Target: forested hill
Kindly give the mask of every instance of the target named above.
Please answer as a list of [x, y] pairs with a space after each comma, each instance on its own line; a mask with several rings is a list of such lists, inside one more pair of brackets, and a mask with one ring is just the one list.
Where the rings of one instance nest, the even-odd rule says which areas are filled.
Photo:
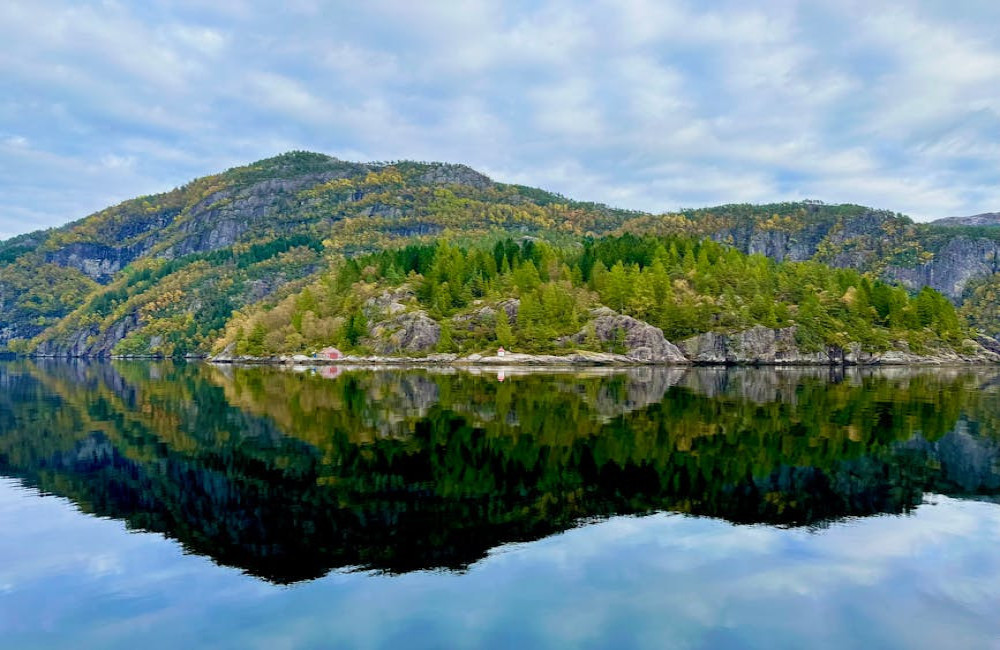
[[81, 353], [104, 352], [147, 317], [171, 311], [178, 320], [191, 313], [199, 320], [199, 338], [221, 327], [233, 309], [251, 304], [324, 266], [324, 255], [376, 250], [400, 240], [426, 241], [448, 230], [470, 241], [497, 231], [565, 237], [613, 229], [635, 214], [572, 201], [540, 190], [496, 183], [465, 166], [434, 163], [348, 163], [318, 153], [294, 152], [197, 180], [167, 193], [133, 199], [58, 229], [25, 235], [0, 243], [0, 345], [41, 336], [40, 342]]
[[[851, 205], [825, 205], [814, 202], [723, 206], [657, 216], [575, 201], [539, 189], [498, 183], [463, 165], [412, 162], [352, 163], [313, 153], [293, 152], [196, 180], [169, 192], [130, 200], [58, 229], [25, 235], [0, 243], [0, 348], [57, 355], [92, 356], [117, 353], [171, 355], [204, 353], [239, 336], [237, 323], [264, 323], [260, 316], [282, 303], [296, 332], [327, 317], [327, 339], [343, 340], [354, 313], [318, 314], [309, 304], [317, 285], [334, 283], [346, 301], [328, 308], [354, 308], [380, 291], [413, 292], [415, 302], [403, 309], [426, 312], [446, 330], [473, 308], [520, 300], [548, 283], [561, 281], [562, 270], [539, 267], [543, 260], [567, 267], [582, 328], [589, 312], [610, 300], [593, 279], [594, 267], [580, 257], [612, 235], [604, 249], [614, 250], [621, 235], [637, 237], [648, 251], [643, 261], [624, 254], [601, 261], [604, 270], [642, 275], [658, 260], [669, 278], [672, 294], [690, 302], [683, 318], [707, 319], [684, 328], [684, 332], [728, 332], [754, 324], [795, 326], [826, 342], [844, 334], [833, 321], [805, 322], [794, 296], [773, 296], [772, 312], [748, 304], [753, 297], [703, 269], [691, 255], [728, 260], [731, 270], [757, 268], [754, 258], [726, 259], [725, 248], [700, 248], [699, 240], [709, 238], [738, 252], [764, 255], [784, 265], [759, 270], [758, 285], [777, 292], [783, 278], [809, 275], [793, 263], [807, 261], [858, 271], [857, 277], [823, 275], [824, 291], [853, 289], [866, 299], [878, 294], [876, 279], [905, 287], [914, 301], [925, 285], [940, 291], [960, 307], [957, 324], [945, 336], [957, 341], [976, 327], [994, 335], [1000, 328], [996, 307], [1000, 228], [915, 224], [902, 215]], [[462, 286], [445, 286], [451, 297], [447, 306], [427, 276], [442, 251], [464, 264], [488, 250], [496, 265], [506, 260], [509, 268], [481, 269], [480, 279], [459, 273]], [[861, 314], [879, 345], [904, 331], [924, 329], [913, 305], [898, 303], [892, 325], [885, 307]], [[370, 255], [408, 247], [425, 258], [391, 263]], [[350, 334], [351, 345], [374, 345], [374, 322]], [[923, 318], [950, 318], [930, 293], [925, 295]], [[630, 315], [641, 313], [621, 302], [613, 310]], [[546, 350], [557, 343], [532, 339], [534, 347]], [[498, 257], [492, 253], [496, 245], [510, 252]], [[541, 284], [529, 278], [531, 262]], [[367, 258], [377, 269], [356, 266]], [[355, 260], [345, 275], [343, 259]], [[444, 238], [446, 249], [430, 244]], [[538, 243], [525, 252], [524, 242]]]

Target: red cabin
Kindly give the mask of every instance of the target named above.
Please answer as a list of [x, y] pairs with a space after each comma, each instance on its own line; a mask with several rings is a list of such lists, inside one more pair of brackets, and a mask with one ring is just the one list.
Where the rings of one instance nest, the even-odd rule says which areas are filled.
[[328, 347], [321, 350], [320, 351], [317, 356], [322, 359], [332, 360], [336, 360], [340, 359], [344, 356], [339, 349], [332, 347]]

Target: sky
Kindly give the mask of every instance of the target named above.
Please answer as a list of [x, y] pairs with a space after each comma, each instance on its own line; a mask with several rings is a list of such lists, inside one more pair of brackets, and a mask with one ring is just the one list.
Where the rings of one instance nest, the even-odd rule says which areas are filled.
[[807, 199], [856, 203], [903, 212], [917, 220], [1000, 211], [1000, 4], [992, 0], [938, 0], [872, 3], [868, 0], [750, 1], [611, 0], [594, 2], [489, 0], [323, 2], [309, 0], [117, 1], [4, 0], [0, 13], [0, 238], [68, 222], [130, 197], [172, 189], [194, 178], [294, 149], [316, 151], [351, 160], [433, 160], [468, 164], [498, 180], [537, 186], [574, 198], [658, 213], [713, 204]]

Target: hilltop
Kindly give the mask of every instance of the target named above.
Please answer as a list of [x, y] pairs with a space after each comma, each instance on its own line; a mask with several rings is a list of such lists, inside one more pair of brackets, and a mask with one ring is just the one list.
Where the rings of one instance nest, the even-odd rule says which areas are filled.
[[[202, 355], [248, 338], [255, 327], [257, 339], [271, 335], [269, 349], [319, 345], [324, 339], [360, 349], [375, 349], [407, 327], [380, 318], [426, 319], [449, 337], [480, 345], [497, 341], [495, 317], [475, 326], [475, 337], [462, 334], [473, 311], [495, 313], [502, 302], [514, 342], [544, 351], [563, 345], [600, 350], [609, 342], [587, 336], [601, 307], [620, 317], [645, 318], [671, 336], [671, 323], [698, 318], [673, 332], [678, 335], [733, 334], [755, 325], [791, 328], [809, 346], [856, 343], [851, 332], [876, 332], [868, 345], [885, 348], [908, 332], [938, 328], [915, 336], [914, 343], [956, 346], [979, 329], [994, 335], [1000, 328], [995, 306], [1000, 230], [964, 225], [917, 224], [901, 214], [854, 205], [827, 205], [815, 202], [720, 206], [657, 216], [574, 200], [536, 188], [499, 183], [463, 165], [418, 162], [352, 163], [315, 153], [292, 152], [193, 181], [169, 192], [132, 199], [60, 228], [28, 234], [0, 243], [0, 347], [55, 356]], [[601, 265], [610, 273], [618, 262], [626, 278], [639, 279], [659, 258], [674, 301], [657, 317], [614, 297], [592, 279], [593, 260], [582, 256], [597, 249], [608, 251]], [[574, 297], [573, 316], [519, 341], [522, 326], [512, 305], [541, 298], [546, 290]], [[801, 293], [780, 295], [781, 279], [811, 274], [813, 285], [829, 299], [818, 316], [802, 316]], [[726, 262], [731, 270], [759, 269], [757, 284], [744, 286], [697, 267], [697, 255]], [[898, 285], [894, 306], [861, 305], [848, 324], [839, 304], [850, 306], [852, 293], [869, 300], [884, 290]], [[440, 268], [442, 250], [458, 266], [491, 257], [496, 268], [476, 274]], [[931, 325], [930, 317], [950, 319], [937, 291], [958, 306], [954, 323]], [[324, 316], [313, 303], [324, 286], [337, 288]], [[778, 314], [769, 314], [748, 292], [764, 288]], [[644, 259], [620, 249], [624, 242], [642, 242]], [[410, 257], [391, 260], [382, 253], [405, 250]], [[445, 340], [423, 351], [461, 345]], [[901, 316], [916, 311], [922, 294], [924, 316]], [[269, 324], [284, 328], [280, 345]], [[771, 259], [771, 265], [754, 262], [758, 254]], [[722, 246], [704, 249], [705, 238]], [[284, 316], [265, 318], [279, 307]]]
[[1000, 226], [1000, 213], [985, 213], [976, 215], [964, 217], [948, 217], [930, 222], [934, 225], [950, 227], [951, 226], [991, 227]]

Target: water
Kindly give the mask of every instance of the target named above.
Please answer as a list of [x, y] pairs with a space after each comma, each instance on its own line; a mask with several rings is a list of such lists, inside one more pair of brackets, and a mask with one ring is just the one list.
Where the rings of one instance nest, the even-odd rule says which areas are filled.
[[307, 647], [1000, 648], [1000, 371], [950, 369], [885, 371], [653, 369], [551, 373], [239, 368], [202, 365], [2, 362], [0, 366], [0, 515], [0, 636], [4, 647], [289, 648]]

